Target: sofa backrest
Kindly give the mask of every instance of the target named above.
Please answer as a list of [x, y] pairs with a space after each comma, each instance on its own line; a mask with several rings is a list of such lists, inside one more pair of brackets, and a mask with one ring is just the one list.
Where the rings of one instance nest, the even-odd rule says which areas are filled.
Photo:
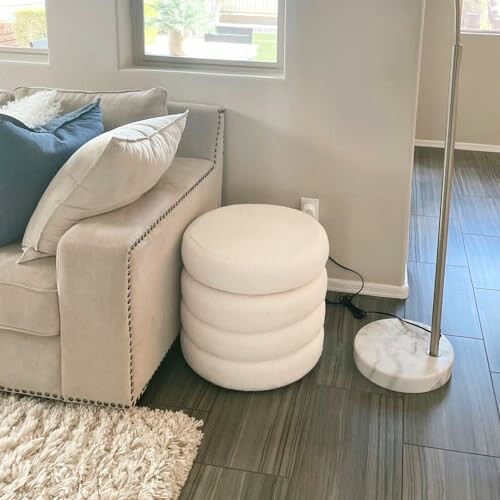
[[[57, 89], [58, 98], [61, 102], [64, 114], [73, 111], [99, 98], [101, 99], [101, 106], [105, 131], [133, 122], [155, 117], [167, 115], [167, 91], [163, 88], [155, 88], [147, 90], [139, 90], [91, 92], [83, 91]], [[19, 87], [14, 90], [14, 98], [19, 99], [47, 89], [42, 87]]]
[[1, 90], [0, 88], [0, 107], [6, 104], [10, 101], [14, 99], [14, 95], [12, 92], [5, 90]]

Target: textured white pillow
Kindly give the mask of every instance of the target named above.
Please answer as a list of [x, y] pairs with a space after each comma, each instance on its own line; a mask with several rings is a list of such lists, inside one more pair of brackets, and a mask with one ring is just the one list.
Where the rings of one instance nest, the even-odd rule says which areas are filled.
[[30, 220], [23, 239], [23, 254], [18, 262], [25, 262], [47, 256], [56, 254], [57, 244], [66, 231], [81, 220], [111, 211], [132, 203], [154, 186], [167, 170], [174, 159], [186, 123], [187, 113], [154, 118], [123, 126], [101, 135], [82, 146], [66, 163], [54, 178], [44, 194]]
[[30, 128], [35, 128], [44, 125], [61, 114], [62, 106], [57, 97], [57, 93], [54, 89], [49, 91], [43, 91], [33, 95], [9, 102], [0, 108], [0, 114], [12, 116], [20, 121]]

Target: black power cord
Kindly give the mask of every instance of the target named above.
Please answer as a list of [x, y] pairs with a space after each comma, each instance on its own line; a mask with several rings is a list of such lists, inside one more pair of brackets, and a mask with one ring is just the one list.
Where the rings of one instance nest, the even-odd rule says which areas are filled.
[[329, 305], [342, 306], [346, 308], [350, 311], [354, 318], [361, 320], [365, 318], [369, 314], [386, 316], [397, 319], [402, 322], [417, 327], [430, 333], [430, 330], [420, 325], [404, 319], [394, 314], [381, 311], [368, 311], [356, 306], [353, 302], [354, 299], [361, 294], [365, 286], [365, 281], [363, 277], [359, 272], [340, 263], [329, 255], [329, 260], [339, 267], [358, 276], [361, 282], [360, 288], [355, 292], [351, 294], [340, 295], [337, 301], [331, 301], [327, 298], [325, 302]]

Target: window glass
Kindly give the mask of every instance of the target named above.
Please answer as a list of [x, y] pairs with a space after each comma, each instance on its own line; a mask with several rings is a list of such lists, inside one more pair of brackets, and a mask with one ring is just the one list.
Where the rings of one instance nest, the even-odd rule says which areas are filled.
[[215, 60], [260, 63], [278, 63], [278, 0], [144, 0], [144, 35], [146, 55], [190, 58], [206, 60]]
[[483, 32], [500, 32], [500, 0], [463, 0], [462, 25], [462, 31]]
[[45, 0], [0, 0], [0, 47], [7, 48], [25, 48], [48, 49]]

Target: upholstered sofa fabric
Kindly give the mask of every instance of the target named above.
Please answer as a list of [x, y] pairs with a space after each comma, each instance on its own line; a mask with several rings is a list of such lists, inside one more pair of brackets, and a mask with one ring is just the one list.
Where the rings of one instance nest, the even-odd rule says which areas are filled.
[[[82, 399], [114, 402], [123, 405], [134, 404], [180, 330], [180, 305], [181, 239], [186, 226], [203, 213], [221, 205], [224, 116], [223, 111], [215, 107], [191, 104], [184, 137], [198, 134], [201, 142], [206, 144], [206, 148], [193, 150], [185, 147], [183, 152], [194, 157], [177, 159], [155, 187], [134, 203], [119, 210], [83, 221], [65, 233], [58, 246], [57, 260], [61, 318], [62, 372], [63, 394]], [[80, 274], [69, 272], [76, 267], [86, 270]], [[200, 139], [205, 136], [211, 137], [208, 141]]]
[[[179, 332], [180, 284], [180, 247], [183, 230], [196, 216], [221, 204], [219, 183], [211, 162], [204, 160], [179, 158], [155, 188], [132, 205], [110, 213], [88, 219], [75, 226], [64, 235], [58, 248], [57, 262], [61, 313], [63, 391], [68, 394], [80, 394], [83, 398], [125, 402], [135, 401]], [[84, 268], [86, 272], [76, 275], [71, 271], [76, 267]]]
[[185, 268], [182, 275], [182, 322], [181, 345], [186, 360], [193, 370], [206, 379], [225, 388], [247, 391], [268, 390], [296, 381], [312, 369], [320, 357], [323, 346], [326, 290], [327, 280], [325, 265], [328, 259], [329, 247], [325, 231], [316, 220], [296, 210], [270, 205], [233, 205], [204, 214], [188, 227], [183, 238], [182, 255]]
[[46, 336], [34, 335], [17, 331], [0, 329], [0, 390], [54, 398], [61, 398], [61, 342], [59, 336]]
[[46, 336], [59, 335], [60, 330], [59, 315], [59, 303], [57, 290], [55, 258], [50, 258], [20, 266], [16, 264], [20, 251], [20, 243], [0, 247], [0, 328], [33, 335]]
[[202, 283], [213, 288], [239, 294], [267, 294], [288, 291], [305, 285], [313, 280], [325, 265], [329, 253], [328, 239], [325, 231], [319, 223], [311, 223], [311, 218], [306, 213], [284, 207], [272, 205], [249, 205], [228, 206], [202, 216], [186, 230], [183, 242], [182, 253], [184, 265], [189, 273]]
[[175, 156], [186, 122], [187, 113], [149, 119], [129, 124], [103, 134], [81, 147], [64, 165], [47, 188], [30, 220], [23, 239], [23, 254], [21, 262], [56, 254], [57, 245], [64, 233], [79, 221], [129, 205], [153, 187], [170, 166]]
[[15, 118], [0, 114], [0, 246], [14, 242], [22, 237], [29, 220], [45, 190], [55, 175], [72, 154], [83, 144], [102, 133], [102, 118], [99, 103], [95, 102], [78, 110], [57, 118], [47, 124], [42, 128], [31, 129]]
[[[183, 138], [188, 140], [181, 145], [185, 158], [176, 158], [171, 167], [154, 188], [128, 206], [81, 222], [71, 228], [61, 239], [55, 260], [59, 305], [60, 335], [41, 336], [0, 328], [0, 390], [50, 397], [72, 402], [86, 402], [124, 407], [134, 405], [180, 330], [180, 252], [181, 238], [186, 226], [199, 215], [220, 205], [222, 178], [224, 120], [223, 109], [212, 106], [172, 103], [172, 111], [191, 111]], [[26, 270], [34, 266], [54, 264], [54, 257], [21, 264], [5, 264], [12, 273], [14, 267]]]
[[[100, 98], [103, 114], [104, 130], [107, 131], [126, 124], [150, 118], [163, 116], [168, 114], [167, 103], [167, 91], [163, 88], [154, 88], [147, 90], [103, 91], [90, 92], [86, 91], [57, 89], [57, 97], [63, 106], [63, 113], [70, 112]], [[41, 87], [19, 87], [14, 90], [14, 94], [17, 99], [48, 89]]]

